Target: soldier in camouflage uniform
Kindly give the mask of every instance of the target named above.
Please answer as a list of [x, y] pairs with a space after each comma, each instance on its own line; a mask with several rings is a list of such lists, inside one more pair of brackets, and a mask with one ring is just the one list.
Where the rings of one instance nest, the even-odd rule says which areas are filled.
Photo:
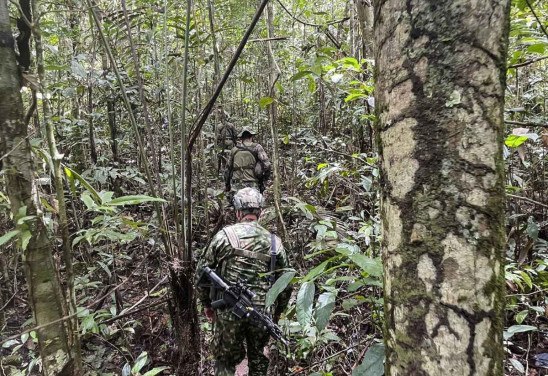
[[262, 193], [264, 190], [264, 185], [270, 176], [271, 168], [271, 163], [264, 149], [260, 144], [253, 142], [253, 137], [256, 133], [248, 127], [244, 127], [238, 136], [241, 140], [236, 146], [232, 148], [231, 153], [225, 174], [225, 188], [226, 192], [234, 192], [245, 187], [252, 187], [257, 189]]
[[[197, 269], [199, 274], [202, 268], [207, 266], [216, 271], [228, 284], [234, 284], [241, 279], [256, 295], [252, 300], [257, 308], [264, 309], [266, 294], [275, 278], [279, 277], [283, 269], [289, 267], [287, 256], [279, 238], [262, 227], [257, 223], [264, 201], [262, 196], [255, 188], [245, 188], [235, 193], [234, 202], [238, 223], [225, 228], [215, 235], [210, 245], [206, 250]], [[215, 361], [215, 376], [234, 376], [236, 366], [245, 358], [247, 348], [249, 376], [266, 376], [269, 362], [263, 351], [269, 340], [269, 333], [254, 325], [246, 319], [239, 319], [229, 311], [221, 310], [214, 312], [210, 302], [219, 298], [206, 287], [199, 287], [198, 291], [199, 297], [204, 307], [204, 313], [209, 320], [214, 320], [212, 351]], [[290, 289], [286, 289], [278, 297], [274, 310], [274, 322], [278, 319], [280, 314], [285, 310], [291, 293]], [[271, 273], [271, 257], [275, 257], [275, 272]]]

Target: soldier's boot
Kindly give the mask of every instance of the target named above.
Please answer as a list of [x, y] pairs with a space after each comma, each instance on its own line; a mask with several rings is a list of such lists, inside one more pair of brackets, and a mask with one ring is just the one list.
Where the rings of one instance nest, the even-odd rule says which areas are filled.
[[228, 365], [219, 361], [217, 361], [216, 360], [214, 369], [215, 371], [215, 376], [234, 376], [235, 374], [235, 366], [233, 365]]

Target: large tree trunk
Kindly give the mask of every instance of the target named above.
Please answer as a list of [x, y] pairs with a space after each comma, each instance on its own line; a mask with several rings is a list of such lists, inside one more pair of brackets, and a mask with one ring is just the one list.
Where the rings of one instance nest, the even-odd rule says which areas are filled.
[[40, 327], [37, 331], [44, 375], [71, 374], [73, 361], [67, 340], [66, 326], [63, 320], [63, 301], [51, 254], [52, 245], [34, 200], [37, 195], [33, 188], [33, 171], [31, 155], [24, 118], [23, 104], [20, 92], [20, 76], [15, 57], [14, 42], [11, 32], [7, 5], [7, 1], [0, 0], [0, 73], [0, 155], [5, 156], [4, 165], [6, 176], [6, 186], [11, 205], [11, 211], [15, 219], [26, 218], [23, 222], [16, 225], [21, 234], [27, 234], [31, 237], [28, 242], [19, 241], [24, 249], [23, 257], [29, 292], [29, 302], [33, 312], [36, 325]]
[[502, 344], [504, 293], [503, 256], [504, 240], [504, 198], [502, 150], [505, 65], [509, 18], [509, 0], [467, 0], [407, 2], [396, 0], [377, 0], [375, 4], [377, 101], [382, 174], [382, 210], [384, 233], [383, 247], [385, 278], [385, 312], [386, 370], [388, 375], [503, 375], [503, 349]]

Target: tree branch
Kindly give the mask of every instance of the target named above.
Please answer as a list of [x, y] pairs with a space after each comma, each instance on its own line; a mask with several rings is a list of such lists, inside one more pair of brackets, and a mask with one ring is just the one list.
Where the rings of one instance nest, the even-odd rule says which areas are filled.
[[527, 122], [517, 121], [508, 120], [504, 120], [505, 123], [507, 124], [523, 126], [540, 127], [544, 128], [548, 128], [548, 124], [544, 123]]
[[524, 62], [511, 65], [507, 67], [507, 69], [516, 68], [526, 66], [542, 60], [548, 59], [548, 56], [542, 56], [540, 57], [534, 58]]
[[528, 202], [541, 207], [548, 208], [548, 205], [531, 199], [526, 197], [510, 194], [506, 194], [506, 196], [516, 199]]

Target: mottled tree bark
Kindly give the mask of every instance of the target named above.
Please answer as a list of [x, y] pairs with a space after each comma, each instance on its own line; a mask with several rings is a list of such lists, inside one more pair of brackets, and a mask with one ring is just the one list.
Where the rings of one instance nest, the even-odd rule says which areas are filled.
[[[68, 344], [65, 324], [61, 319], [63, 315], [63, 301], [51, 253], [52, 245], [35, 200], [38, 196], [34, 190], [33, 170], [30, 145], [28, 140], [20, 88], [20, 74], [15, 57], [13, 37], [11, 33], [7, 1], [0, 0], [0, 156], [4, 157], [4, 168], [6, 176], [6, 187], [10, 202], [10, 208], [16, 222], [16, 226], [19, 231], [30, 235], [30, 239], [24, 248], [23, 257], [28, 286], [29, 302], [34, 315], [35, 323], [41, 328], [37, 330], [44, 375], [65, 375], [72, 374], [73, 359]], [[21, 239], [18, 245], [23, 245]]]
[[504, 199], [502, 150], [505, 65], [509, 18], [509, 0], [483, 0], [421, 1], [377, 0], [374, 5], [375, 15], [378, 140], [381, 153], [382, 181], [383, 250], [385, 277], [385, 330], [387, 375], [503, 375], [503, 349], [502, 345], [504, 284], [502, 261], [504, 242]]

